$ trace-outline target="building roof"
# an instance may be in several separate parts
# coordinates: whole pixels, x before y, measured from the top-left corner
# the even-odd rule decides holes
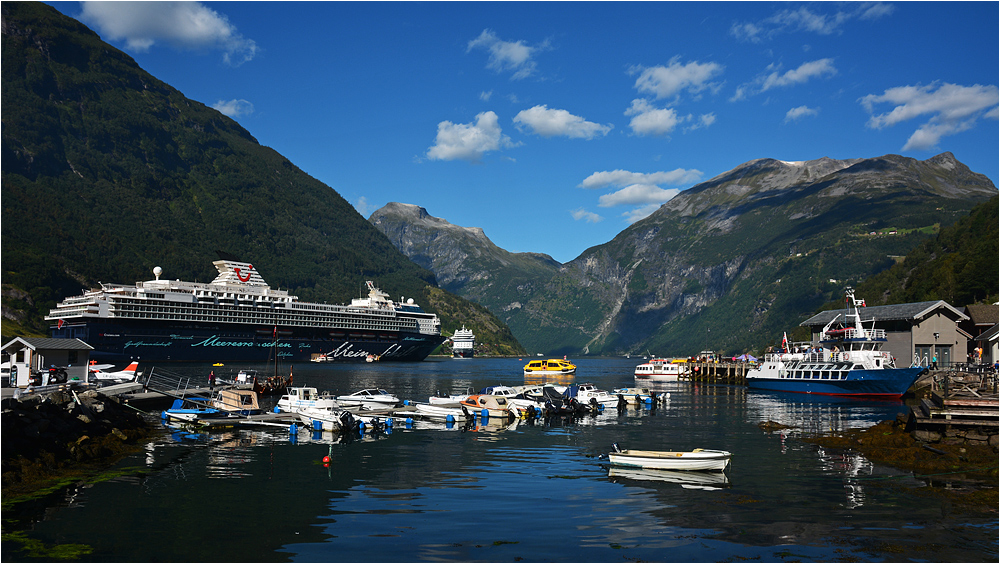
[[[984,325],[991,326],[1000,322],[1000,306],[993,304],[975,304],[966,306],[965,311],[975,325]]]
[[[17,337],[3,346],[2,350],[6,352],[27,347],[33,350],[93,350],[93,347],[79,339]]]
[[[990,341],[997,340],[998,336],[998,328],[1000,328],[1000,325],[995,325],[974,339],[977,341]]]
[[[873,319],[877,321],[888,321],[901,320],[910,321],[922,319],[942,308],[951,313],[957,321],[970,318],[943,300],[859,308],[863,321],[869,321]],[[842,318],[853,311],[845,308],[832,310],[821,312],[801,323],[800,326],[824,326],[840,314]]]

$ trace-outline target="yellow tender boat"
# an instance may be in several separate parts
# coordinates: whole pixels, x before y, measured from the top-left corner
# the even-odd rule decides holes
[[[576,373],[576,366],[568,360],[552,359],[546,360],[533,360],[523,367],[524,376],[533,375],[564,375]]]

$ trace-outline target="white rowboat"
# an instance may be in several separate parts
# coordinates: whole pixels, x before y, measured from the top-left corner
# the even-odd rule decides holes
[[[696,449],[687,452],[630,450],[609,453],[608,457],[612,465],[625,467],[676,470],[699,471],[724,471],[730,463],[731,453],[727,451],[704,449]]]

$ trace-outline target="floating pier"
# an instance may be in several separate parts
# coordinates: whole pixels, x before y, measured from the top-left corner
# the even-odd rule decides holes
[[[1000,408],[996,373],[975,373],[956,370],[935,372],[930,380],[930,388],[918,405],[912,407],[908,425],[919,440],[977,444],[987,444],[994,447],[998,446],[998,433],[1000,429]]]
[[[746,373],[755,365],[745,362],[688,361],[685,365],[687,369],[687,373],[680,376],[680,380],[688,380],[694,382],[700,382],[721,384],[746,385]]]

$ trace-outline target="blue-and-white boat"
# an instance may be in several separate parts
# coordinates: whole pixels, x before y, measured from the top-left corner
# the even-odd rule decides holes
[[[750,389],[825,395],[900,398],[927,369],[921,366],[897,368],[893,357],[880,349],[887,340],[885,330],[874,328],[874,319],[869,330],[863,327],[860,311],[865,302],[855,299],[853,290],[847,289],[847,300],[854,308],[841,322],[839,314],[822,329],[819,346],[793,352],[768,353],[760,366],[749,371],[745,377]]]

